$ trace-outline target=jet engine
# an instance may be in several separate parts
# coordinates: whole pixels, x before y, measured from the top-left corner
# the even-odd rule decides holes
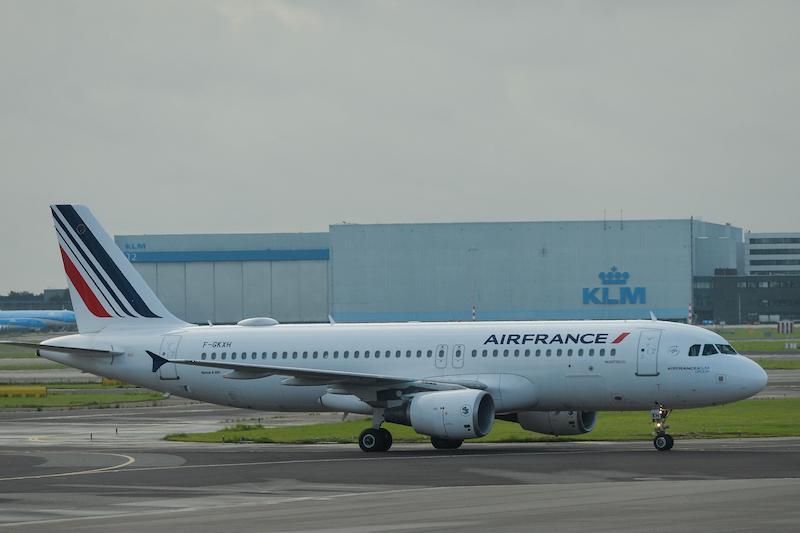
[[[562,435],[574,435],[587,433],[593,430],[596,422],[596,412],[572,411],[524,411],[516,414],[516,420],[523,429],[539,433],[557,436]]]
[[[482,390],[467,389],[459,390],[428,392],[417,394],[408,401],[399,406],[389,408],[384,411],[384,417],[386,421],[410,426],[419,433],[442,439],[455,440],[478,438],[489,433],[493,425],[495,414],[494,402],[491,395]]]

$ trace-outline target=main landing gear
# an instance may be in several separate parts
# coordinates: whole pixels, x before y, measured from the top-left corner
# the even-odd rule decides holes
[[[380,427],[378,428],[367,428],[359,435],[359,446],[363,452],[384,452],[389,450],[392,444],[392,436],[390,432],[384,428]]]
[[[391,448],[393,439],[391,433],[384,428],[380,427],[384,420],[384,409],[375,409],[373,413],[372,422],[372,427],[368,428],[361,432],[358,441],[360,449],[365,452],[383,452],[387,451]]]
[[[651,410],[651,418],[654,425],[654,431],[655,437],[653,441],[655,448],[659,451],[666,451],[672,449],[674,444],[674,440],[672,436],[666,433],[666,430],[669,426],[665,423],[671,411],[660,405],[659,407]]]

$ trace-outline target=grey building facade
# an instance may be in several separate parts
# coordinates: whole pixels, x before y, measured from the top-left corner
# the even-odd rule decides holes
[[[732,226],[685,219],[669,220],[419,224],[333,224],[328,233],[294,234],[183,235],[129,235],[116,237],[116,241],[157,294],[176,315],[191,322],[231,323],[250,316],[271,316],[282,322],[326,322],[328,315],[341,322],[435,320],[485,320],[647,318],[651,310],[661,319],[686,320],[691,310],[693,276],[712,276],[717,269],[743,269],[743,230]]]

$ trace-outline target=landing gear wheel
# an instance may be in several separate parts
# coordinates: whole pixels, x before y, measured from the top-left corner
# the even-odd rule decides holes
[[[674,444],[674,440],[672,436],[666,433],[667,428],[669,427],[666,423],[667,418],[670,414],[670,410],[659,404],[658,407],[651,410],[651,418],[654,425],[654,431],[655,437],[653,441],[655,448],[659,451],[666,451],[672,449]]]
[[[382,436],[379,431],[379,429],[373,428],[367,428],[359,435],[359,446],[363,452],[371,452],[378,451],[382,448],[383,442]]]
[[[464,440],[459,440],[443,439],[435,437],[431,437],[431,443],[435,449],[455,449],[459,448],[462,444]]]
[[[668,435],[659,435],[654,438],[653,442],[655,448],[659,451],[666,451],[672,448],[672,446],[674,443],[672,437]]]
[[[383,428],[379,428],[379,432],[382,438],[383,442],[383,447],[381,451],[387,451],[391,448],[393,441],[392,435],[387,429]]]
[[[392,446],[392,436],[388,430],[381,428],[367,428],[359,435],[359,446],[363,452],[381,452],[386,451]]]

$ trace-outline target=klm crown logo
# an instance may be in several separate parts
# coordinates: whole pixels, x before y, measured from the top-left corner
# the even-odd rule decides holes
[[[598,274],[598,275],[603,285],[622,285],[626,284],[630,276],[629,272],[620,272],[616,266],[612,266],[609,272],[602,272]]]
[[[616,266],[612,266],[610,270],[606,272],[601,272],[597,275],[604,287],[586,288],[582,288],[583,302],[584,305],[596,304],[605,305],[613,305],[646,304],[646,287],[630,287],[626,286],[631,274],[626,271],[620,271]]]

